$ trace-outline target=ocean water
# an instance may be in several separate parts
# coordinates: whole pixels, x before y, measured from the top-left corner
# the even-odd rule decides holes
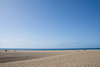
[[[47,48],[42,49],[38,48],[40,49],[36,48],[38,49],[30,48],[0,48],[0,50],[100,50],[100,48],[53,48],[45,49]]]

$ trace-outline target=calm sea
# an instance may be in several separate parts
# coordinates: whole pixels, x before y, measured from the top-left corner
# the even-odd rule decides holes
[[[27,48],[0,48],[0,50],[99,50],[100,48],[55,48],[51,49],[53,48],[47,49],[39,49]]]

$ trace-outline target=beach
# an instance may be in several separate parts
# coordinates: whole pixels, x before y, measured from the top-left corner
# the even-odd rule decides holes
[[[22,51],[18,50],[20,51],[16,50],[18,51],[10,50],[8,51],[0,50],[0,67],[100,67],[100,50],[84,50],[86,51],[82,50],[59,50],[57,51],[58,50],[52,51]]]

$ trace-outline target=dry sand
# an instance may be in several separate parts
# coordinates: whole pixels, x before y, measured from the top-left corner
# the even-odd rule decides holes
[[[79,51],[73,50],[69,51],[65,50],[67,51],[10,51],[4,52],[6,51],[0,51],[0,67],[100,67],[100,50],[91,50],[81,51],[83,50]]]

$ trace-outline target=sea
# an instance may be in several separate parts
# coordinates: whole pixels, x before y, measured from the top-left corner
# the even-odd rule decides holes
[[[38,48],[0,48],[0,50],[42,50],[40,51],[44,50],[42,51],[46,50],[44,51],[49,50],[100,50],[100,48],[43,48],[45,49],[41,48],[42,49]]]

